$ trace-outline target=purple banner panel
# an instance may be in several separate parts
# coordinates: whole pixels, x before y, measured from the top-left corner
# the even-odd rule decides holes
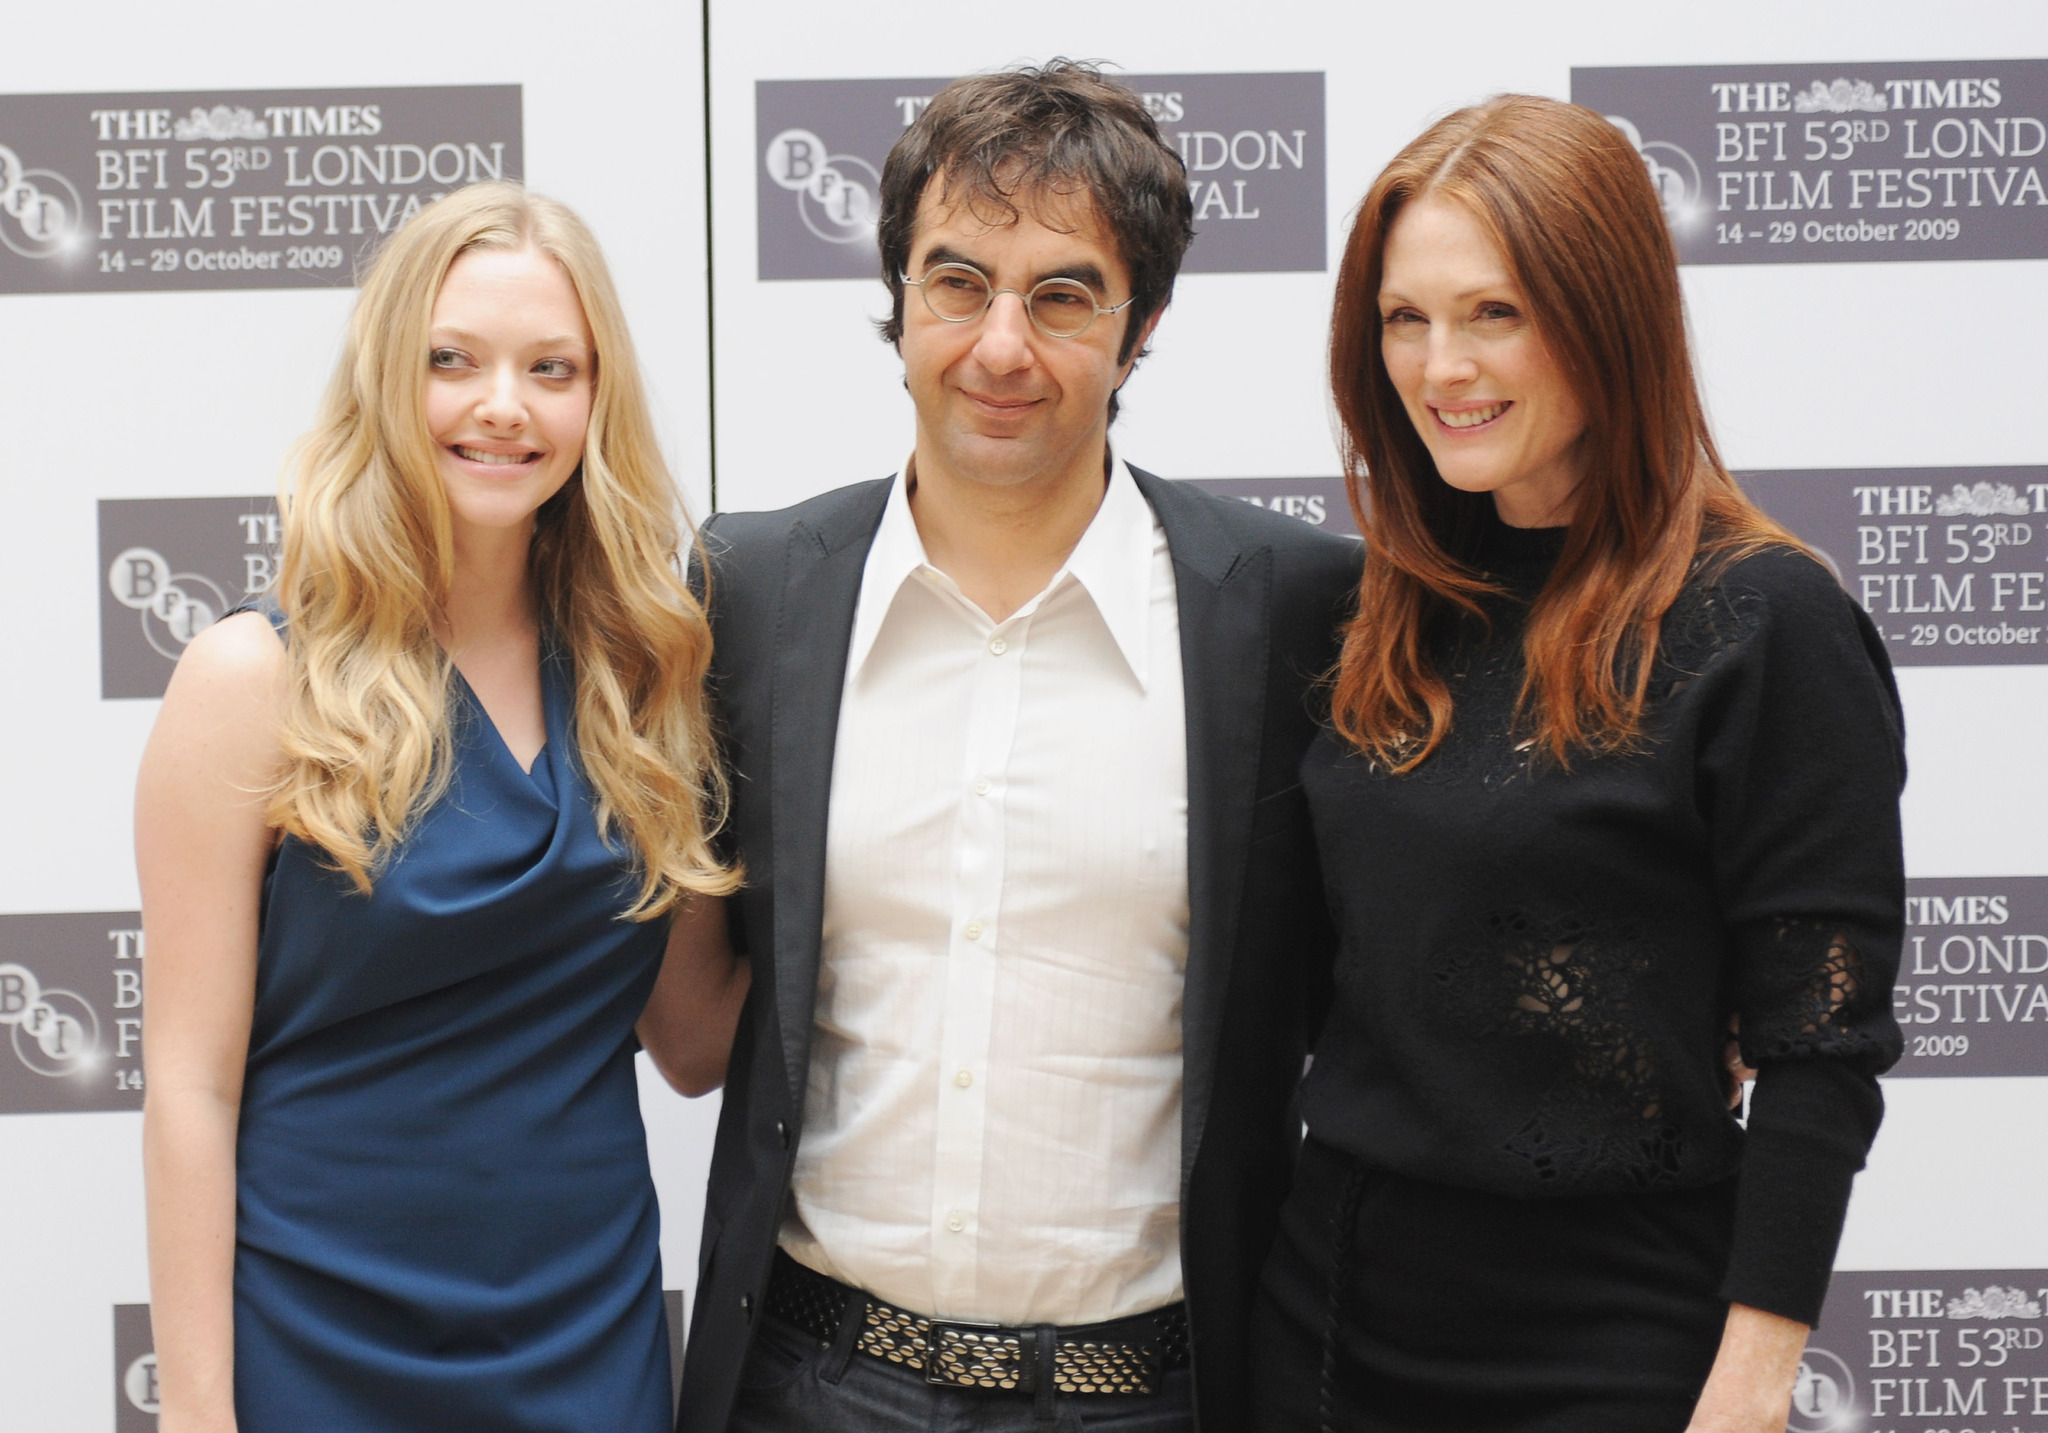
[[[1356,537],[1357,531],[1343,479],[1335,477],[1196,479],[1187,480],[1194,486],[1290,516],[1337,533]]]
[[[1873,618],[1896,665],[1999,665],[2048,663],[2048,467],[1983,467],[1746,472],[1737,476],[1758,503],[1817,552]]]
[[[1324,75],[1320,72],[1110,77],[1136,92],[1186,164],[1197,232],[1184,272],[1322,271],[1326,266]],[[892,146],[947,79],[757,80],[756,99],[758,277],[763,280],[877,279],[880,262],[875,240],[881,169]]]
[[[139,913],[93,913],[0,915],[0,1115],[141,1109],[142,1105],[143,967],[144,945]]]
[[[1611,118],[1635,143],[1663,198],[1682,262],[1698,264],[2048,258],[2048,191],[2041,173],[2048,144],[2048,59],[1573,69],[1571,98]]]
[[[0,95],[0,293],[348,287],[368,250],[427,203],[459,185],[523,174],[522,101],[518,85],[274,91],[226,90],[160,93]]]
[[[1893,1007],[1905,1037],[1904,1054],[1891,1076],[2036,1076],[2048,1074],[2048,877],[1917,879],[1908,882],[1905,938]]]
[[[275,500],[267,497],[102,500],[98,505],[102,699],[161,698],[179,655],[194,636],[248,598],[265,590],[274,578],[279,529]]]
[[[1836,1271],[1824,1308],[1799,1370],[1787,1433],[2048,1433],[2048,1351],[2044,1351],[2043,1301],[2048,1299],[2048,1271]]]
[[[115,1433],[157,1433],[159,1408],[157,1368],[149,1304],[113,1306]]]

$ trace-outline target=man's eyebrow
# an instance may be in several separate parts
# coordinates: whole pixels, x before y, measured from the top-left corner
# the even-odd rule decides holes
[[[1038,274],[1033,280],[1034,284],[1052,278],[1070,279],[1082,283],[1100,294],[1106,289],[1106,279],[1098,266],[1088,261],[1061,267]]]
[[[1098,265],[1091,262],[1083,261],[1039,272],[1032,277],[1028,287],[1052,278],[1070,279],[1083,283],[1100,294],[1106,289],[1106,280]],[[933,267],[946,263],[962,264],[972,267],[985,274],[989,272],[989,265],[946,245],[936,245],[924,255],[924,266],[927,272]]]
[[[934,266],[951,263],[965,265],[986,272],[986,268],[982,263],[967,255],[946,245],[936,245],[925,255],[924,266],[927,271]]]

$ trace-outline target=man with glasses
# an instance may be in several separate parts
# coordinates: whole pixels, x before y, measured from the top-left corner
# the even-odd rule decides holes
[[[729,910],[755,984],[733,1057],[707,1201],[699,1293],[678,1421],[681,1433],[962,1429],[1238,1430],[1247,1427],[1245,1327],[1299,1134],[1289,1101],[1302,1064],[1311,992],[1331,941],[1297,769],[1359,568],[1357,543],[1130,468],[1107,443],[1118,395],[1166,306],[1193,226],[1184,170],[1135,95],[1082,64],[1057,63],[949,84],[894,146],[882,176],[878,241],[894,307],[882,335],[898,348],[916,411],[915,447],[899,478],[844,488],[777,514],[722,514],[706,526],[717,691],[735,777],[730,836],[749,880]]]

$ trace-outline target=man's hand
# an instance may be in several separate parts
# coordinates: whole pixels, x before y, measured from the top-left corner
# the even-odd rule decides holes
[[[1739,1014],[1731,1016],[1723,1050],[1723,1081],[1730,1110],[1738,1110],[1742,1107],[1744,1085],[1757,1077],[1757,1071],[1744,1063],[1739,1042],[1740,1018]]]

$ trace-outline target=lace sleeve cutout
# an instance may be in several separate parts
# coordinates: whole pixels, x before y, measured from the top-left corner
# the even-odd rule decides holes
[[[1741,1041],[1745,1061],[1754,1067],[1770,1061],[1876,1053],[1880,1042],[1863,1021],[1862,953],[1852,936],[1838,925],[1782,918],[1772,923],[1760,949],[1746,951],[1740,997],[1744,1013]]]

